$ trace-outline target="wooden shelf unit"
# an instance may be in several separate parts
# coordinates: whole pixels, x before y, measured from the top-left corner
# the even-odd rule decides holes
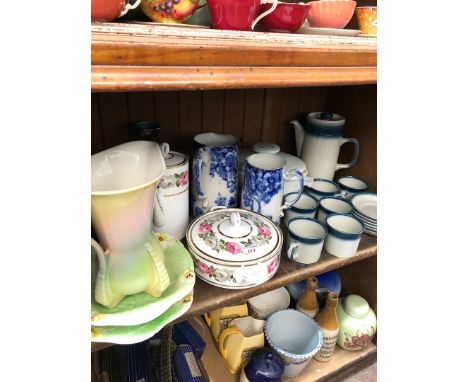
[[[157,26],[150,23],[93,23],[91,37],[92,140],[93,153],[129,140],[127,128],[132,121],[151,120],[162,122],[167,127],[162,138],[178,151],[190,152],[189,143],[194,134],[206,131],[230,133],[243,138],[243,148],[261,140],[279,143],[283,151],[293,153],[293,138],[287,120],[305,118],[298,113],[328,109],[347,117],[345,136],[356,137],[361,143],[360,161],[351,171],[345,170],[340,174],[360,176],[370,181],[370,191],[376,191],[376,120],[375,90],[363,85],[375,85],[377,81],[377,52],[376,39],[359,37],[353,38],[207,30]],[[234,291],[212,287],[200,280],[196,282],[192,307],[179,321],[202,314],[220,306],[240,303],[251,297],[311,276],[336,269],[340,272],[346,291],[363,295],[376,311],[376,266],[377,238],[364,235],[357,256],[341,259],[323,253],[320,262],[307,266],[299,266],[283,256],[278,273],[266,283],[256,288]],[[376,360],[377,347],[373,344],[360,352],[347,352],[339,349],[331,361],[325,365],[312,361],[300,377],[284,380],[289,382],[316,381],[339,381],[343,376]],[[106,344],[92,344],[91,348],[93,352],[112,345]],[[345,162],[349,154],[344,150]]]

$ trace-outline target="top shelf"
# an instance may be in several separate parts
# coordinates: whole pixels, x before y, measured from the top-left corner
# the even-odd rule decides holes
[[[143,22],[121,23],[104,23],[94,22],[91,27],[92,91],[194,90],[240,88],[375,84],[377,79],[377,47],[375,38],[307,35],[293,34],[246,32],[166,26]]]

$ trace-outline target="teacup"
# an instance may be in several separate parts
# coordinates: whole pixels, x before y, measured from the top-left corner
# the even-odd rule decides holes
[[[284,216],[283,210],[296,203],[302,194],[303,190],[303,175],[299,170],[295,169],[285,172],[284,167],[286,163],[285,159],[276,154],[252,154],[246,160],[246,164],[244,172],[244,178],[241,201],[241,208],[249,210],[263,215],[271,219],[274,223],[279,224],[280,218]],[[295,199],[283,204],[283,186],[286,179],[294,179],[295,177],[299,183],[299,190]]]
[[[368,183],[364,180],[360,178],[353,176],[346,176],[338,178],[338,183],[340,191],[341,196],[345,198],[345,199],[349,199],[353,196],[358,193],[365,192],[369,187]]]
[[[323,199],[321,198],[335,196],[339,189],[338,184],[330,180],[320,178],[316,178],[311,181],[309,181],[306,177],[305,181],[306,185],[306,194],[314,196],[318,200]]]
[[[317,262],[320,258],[321,253],[327,233],[325,225],[318,220],[306,217],[295,217],[289,221],[288,228],[288,245],[287,254],[288,258],[297,262],[304,264],[311,264]]]
[[[293,309],[288,309],[276,312],[269,316],[265,325],[265,336],[269,344],[283,359],[285,366],[284,376],[291,377],[295,377],[301,373],[315,354],[320,350],[323,342],[323,334],[320,328],[312,318],[303,313]]]
[[[345,214],[349,214],[353,209],[352,204],[348,201],[340,197],[335,196],[333,197],[326,197],[321,199],[319,205],[317,219],[324,223],[326,222],[326,217],[331,214],[338,213]]]
[[[314,218],[319,204],[317,200],[313,196],[305,194],[302,194],[295,204],[290,206],[286,211],[284,221],[285,225],[287,226],[289,221],[293,218],[299,216]],[[285,195],[285,201],[290,202],[296,198],[298,193],[293,192]]]
[[[364,6],[362,7],[356,7],[356,10],[355,10],[359,28],[362,34],[370,35],[374,36],[377,35],[377,6]]]
[[[337,257],[350,257],[355,255],[364,230],[364,225],[357,219],[350,215],[342,214],[331,214],[326,218],[326,222],[328,230],[328,234],[325,241],[325,250],[330,254]]]
[[[277,6],[278,0],[206,0],[206,2],[210,11],[213,28],[217,29],[236,30],[249,31],[253,30],[258,21],[273,12]],[[261,6],[261,4],[272,3],[272,7],[259,15]]]
[[[290,296],[286,288],[282,287],[277,289],[264,293],[249,299],[247,301],[249,307],[251,312],[251,316],[258,319],[265,319],[272,313],[276,311],[288,308],[290,301]]]

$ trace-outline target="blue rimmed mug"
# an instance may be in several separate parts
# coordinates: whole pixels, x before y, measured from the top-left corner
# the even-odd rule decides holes
[[[353,207],[351,203],[348,200],[344,199],[340,196],[334,196],[330,197],[325,197],[320,200],[318,210],[317,217],[321,222],[325,223],[327,216],[335,213],[346,214],[351,214]]]
[[[346,199],[349,199],[356,194],[361,193],[367,191],[369,186],[368,182],[358,177],[354,176],[345,176],[338,178],[337,182],[339,186],[341,196]]]
[[[306,194],[311,195],[320,201],[323,197],[331,197],[337,195],[339,188],[338,184],[335,182],[330,180],[319,178],[312,178],[306,177],[305,181],[306,189]]]
[[[330,254],[337,257],[350,257],[355,255],[364,231],[364,226],[361,221],[360,221],[351,215],[347,214],[332,214],[327,216],[326,221],[328,232],[324,246],[326,251]]]
[[[294,205],[291,205],[286,211],[284,219],[284,223],[287,227],[289,221],[293,218],[299,216],[314,218],[317,210],[319,206],[319,202],[313,196],[303,193]],[[285,195],[284,199],[287,203],[293,200],[297,197],[297,192],[290,192]]]
[[[285,172],[284,168],[286,164],[285,159],[279,155],[262,153],[260,154],[252,154],[246,160],[246,164],[244,172],[244,178],[241,201],[241,208],[261,214],[271,219],[274,223],[279,224],[280,218],[284,216],[283,210],[296,203],[303,193],[304,179],[302,174],[299,170],[295,169]],[[298,179],[299,185],[299,190],[296,198],[283,204],[283,200],[284,180]]]
[[[316,219],[298,216],[290,220],[288,225],[287,252],[288,259],[304,264],[311,264],[319,261],[324,243],[325,238],[327,235],[327,229],[323,223]]]
[[[195,152],[192,167],[192,213],[195,218],[209,211],[212,207],[219,206],[223,206],[231,208],[237,207],[237,183],[238,139],[231,135],[212,133],[204,133],[194,136],[195,148]]]

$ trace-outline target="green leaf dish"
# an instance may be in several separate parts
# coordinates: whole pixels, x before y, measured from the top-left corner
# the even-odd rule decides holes
[[[183,314],[179,312],[186,304],[177,308],[172,306],[182,300],[192,293],[195,282],[195,277],[193,261],[189,253],[181,242],[166,234],[159,233],[155,233],[156,237],[159,239],[164,251],[165,263],[170,279],[170,285],[159,298],[154,297],[144,292],[125,297],[115,308],[108,308],[96,302],[94,296],[95,285],[98,268],[98,265],[95,252],[92,249],[92,255],[91,322],[91,326],[96,327],[106,326],[119,327],[128,326],[131,333],[131,328],[146,323],[154,326],[156,321],[162,318],[167,311],[173,312],[172,315]],[[107,333],[110,328],[106,328]]]
[[[192,295],[190,294],[183,300],[176,303],[172,306],[160,316],[149,322],[140,325],[128,326],[117,326],[91,327],[91,342],[100,342],[118,344],[131,344],[140,342],[152,337],[152,336],[158,332],[166,325],[184,314],[190,308],[192,300]]]

